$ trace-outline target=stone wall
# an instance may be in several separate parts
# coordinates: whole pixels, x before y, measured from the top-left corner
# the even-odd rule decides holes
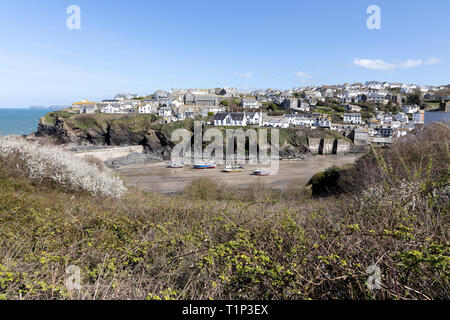
[[[92,156],[102,161],[105,161],[109,159],[114,159],[124,157],[130,154],[135,153],[143,153],[143,148],[142,144],[137,146],[117,147],[109,148],[105,148],[93,150],[85,151],[74,152],[74,156],[81,159],[87,156]]]
[[[308,138],[308,144],[311,154],[319,154],[320,144],[321,146],[321,140],[323,139],[317,138]]]
[[[367,148],[364,146],[357,146],[357,147],[347,140],[343,139],[339,139],[309,138],[308,140],[308,144],[311,154],[320,154],[324,155],[331,154],[336,154],[338,155],[355,152],[365,152]]]

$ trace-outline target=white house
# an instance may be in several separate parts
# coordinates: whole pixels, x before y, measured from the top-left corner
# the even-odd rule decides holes
[[[320,116],[315,119],[315,121],[314,126],[318,127],[322,127],[329,128],[331,127],[331,121],[329,117],[325,116]]]
[[[249,112],[245,115],[247,123],[248,124],[262,126],[262,118],[263,120],[262,112]]]
[[[120,112],[120,108],[118,106],[114,106],[110,104],[109,104],[101,110],[104,111],[102,112],[109,114],[119,113]]]
[[[158,115],[162,117],[168,117],[172,116],[172,109],[169,107],[163,107],[158,110]]]
[[[219,112],[225,112],[225,107],[219,106],[210,106],[208,107],[202,107],[201,110],[201,115],[205,117],[208,116],[208,113],[213,113],[214,115]]]
[[[290,114],[286,114],[283,116],[289,120],[289,124],[296,126],[305,126],[310,127],[314,125],[315,123],[315,118],[314,118],[310,115]]]
[[[419,110],[419,106],[415,105],[405,105],[404,107],[403,105],[402,111],[405,113],[417,113]]]
[[[254,109],[261,107],[261,103],[254,98],[244,98],[242,104],[244,109],[245,108],[256,108]]]
[[[345,113],[343,116],[343,122],[346,123],[359,124],[363,124],[362,118],[360,113]]]
[[[152,104],[148,103],[144,105],[140,105],[138,108],[138,113],[141,114],[156,114],[158,111],[157,105],[156,104]]]
[[[264,126],[276,128],[288,128],[290,124],[289,119],[284,117],[267,117],[263,119],[262,124]]]
[[[238,112],[219,112],[215,114],[213,121],[214,121],[214,125],[219,126],[246,126],[247,124],[247,120],[245,114],[246,113]]]
[[[95,113],[96,109],[96,107],[94,106],[85,106],[83,107],[81,112],[87,114],[91,114]]]

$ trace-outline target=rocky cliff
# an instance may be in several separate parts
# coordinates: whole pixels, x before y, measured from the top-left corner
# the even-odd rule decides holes
[[[155,158],[163,160],[169,159],[174,143],[170,141],[171,135],[174,130],[180,128],[185,128],[192,131],[193,121],[185,121],[167,124],[158,123],[156,117],[149,115],[115,115],[97,114],[93,115],[85,114],[72,114],[59,111],[50,113],[40,119],[36,136],[52,137],[62,143],[86,144],[116,146],[142,145],[145,152]],[[311,152],[308,142],[310,138],[319,138],[340,139],[337,134],[329,131],[296,129],[280,129],[280,158],[305,158],[310,156]]]
[[[36,136],[45,137],[43,136],[51,137],[62,143],[86,144],[116,146],[123,146],[142,145],[146,153],[150,154],[156,158],[165,159],[170,158],[170,152],[174,144],[170,140],[170,130],[162,131],[162,126],[152,122],[151,116],[136,115],[133,120],[130,116],[81,115],[72,115],[70,116],[56,112],[47,115],[39,120]]]

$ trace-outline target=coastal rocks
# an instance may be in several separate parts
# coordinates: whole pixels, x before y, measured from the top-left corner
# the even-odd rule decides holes
[[[106,133],[104,137],[104,143],[111,145],[119,146],[128,145],[142,145],[144,141],[146,132],[145,130],[140,131],[138,130],[134,130],[129,126],[122,124],[109,124],[107,127]]]
[[[61,143],[66,143],[75,142],[79,141],[78,135],[73,132],[67,125],[63,120],[58,117],[56,117],[53,124],[49,124],[44,122],[42,118],[39,120],[38,127],[36,134],[37,137],[49,136],[57,139]]]
[[[306,146],[299,146],[295,147],[289,144],[286,143],[280,148],[279,153],[280,158],[285,159],[305,159],[312,155],[311,154]]]
[[[136,127],[131,124],[120,124],[114,123],[105,125],[103,128],[99,127],[83,129],[75,126],[69,126],[60,116],[54,116],[51,123],[46,123],[42,117],[39,121],[38,128],[36,135],[38,137],[51,137],[63,144],[90,144],[98,146],[124,146],[143,145],[145,153],[149,154],[154,158],[168,160],[170,156],[173,144],[161,131],[145,128]]]
[[[174,145],[165,135],[160,132],[152,131],[145,135],[144,144],[143,142],[144,149],[146,153],[151,154],[156,157],[159,157],[165,160],[170,159],[171,151]]]

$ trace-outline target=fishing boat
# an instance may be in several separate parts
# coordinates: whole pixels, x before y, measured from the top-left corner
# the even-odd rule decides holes
[[[224,167],[223,171],[226,172],[242,172],[244,168],[242,165],[228,165]]]
[[[263,176],[269,176],[270,174],[270,172],[269,171],[265,171],[261,169],[257,169],[253,171],[252,174],[252,175]]]
[[[170,163],[165,167],[170,168],[182,168],[185,166],[181,163],[178,163],[172,162]]]
[[[198,163],[200,164],[195,164],[193,165],[193,169],[212,169],[216,167],[216,164],[214,163]]]

